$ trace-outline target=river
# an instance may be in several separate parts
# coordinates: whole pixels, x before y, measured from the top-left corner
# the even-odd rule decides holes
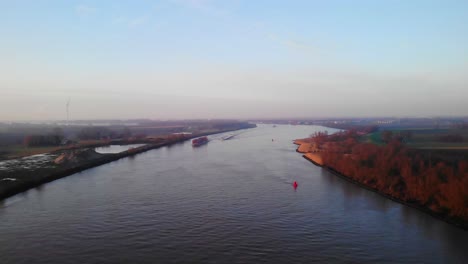
[[[0,206],[0,263],[256,263],[310,263],[314,262],[339,263],[461,263],[467,260],[468,232],[448,224],[416,210],[397,203],[345,181],[303,159],[295,150],[292,140],[326,128],[313,126],[259,125],[258,129],[240,130],[232,140],[221,141],[223,134],[210,136],[210,143],[195,149],[187,142],[146,152],[131,158],[126,158],[55,181],[3,201]],[[295,180],[299,185],[295,191],[291,184]]]

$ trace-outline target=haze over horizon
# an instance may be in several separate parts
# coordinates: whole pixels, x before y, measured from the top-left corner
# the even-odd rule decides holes
[[[0,120],[66,120],[65,104],[70,97],[70,119],[118,119],[149,118],[154,119],[324,117],[378,116],[462,116],[468,113],[468,1],[252,1],[169,0],[165,1],[0,1]]]

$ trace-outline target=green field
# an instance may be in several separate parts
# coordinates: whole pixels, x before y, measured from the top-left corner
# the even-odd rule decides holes
[[[363,141],[379,145],[383,144],[383,142],[381,138],[381,132],[374,132],[369,134],[368,134],[365,136]]]
[[[406,129],[402,130],[386,130],[391,132],[395,135],[402,135],[405,143],[408,147],[422,149],[468,149],[468,130],[464,129]],[[363,141],[379,145],[385,144],[382,138],[383,131],[379,131],[377,132],[371,133],[363,137]],[[444,142],[438,138],[445,135],[459,135],[463,138],[463,142]],[[408,135],[409,132],[411,136],[404,136],[404,135]]]
[[[12,158],[28,156],[38,154],[47,153],[55,150],[59,148],[57,146],[43,147],[25,147],[22,145],[14,145],[12,146],[2,147],[0,153],[0,160],[3,159],[8,159]]]

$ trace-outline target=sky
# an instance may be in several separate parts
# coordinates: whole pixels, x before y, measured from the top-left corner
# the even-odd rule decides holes
[[[135,118],[168,119],[228,118],[298,118],[404,116],[468,116],[468,1],[394,0],[367,1],[259,0],[234,0],[94,1],[0,0],[0,121],[29,120],[66,120],[66,103],[70,99],[70,119],[130,119]]]

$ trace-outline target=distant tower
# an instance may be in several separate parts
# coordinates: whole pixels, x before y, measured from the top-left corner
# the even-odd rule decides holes
[[[401,117],[398,117],[398,127],[399,135],[401,135],[401,129],[402,131],[401,124]]]
[[[69,113],[70,99],[68,99],[66,105],[67,122],[67,125],[69,125]]]

